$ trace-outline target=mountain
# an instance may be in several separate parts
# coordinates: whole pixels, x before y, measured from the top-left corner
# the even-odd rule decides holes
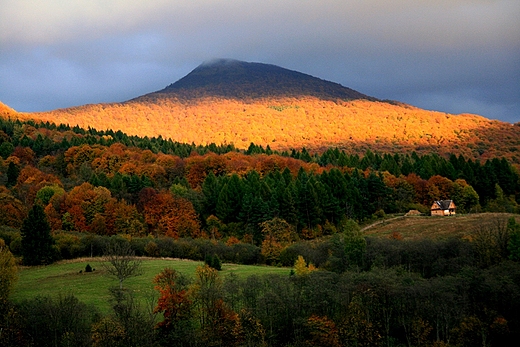
[[[148,97],[168,97],[175,95],[188,99],[193,99],[202,96],[208,96],[239,99],[253,99],[275,97],[294,97],[311,96],[328,100],[350,100],[357,99],[378,100],[333,82],[323,80],[306,74],[269,64],[255,63],[226,59],[218,59],[203,63],[187,75],[164,89],[137,99],[141,100]]]
[[[217,60],[204,63],[176,82],[163,89],[121,103],[93,104],[41,113],[15,114],[19,118],[41,120],[88,128],[120,130],[131,135],[169,138],[178,142],[202,144],[234,144],[236,148],[245,149],[252,143],[276,150],[286,150],[305,147],[309,150],[321,151],[330,147],[337,147],[352,153],[363,154],[368,149],[390,153],[407,153],[414,151],[420,153],[461,154],[468,158],[483,160],[503,156],[520,165],[520,123],[514,125],[469,114],[455,115],[422,109],[397,102],[381,101],[338,84],[272,65],[231,60]]]

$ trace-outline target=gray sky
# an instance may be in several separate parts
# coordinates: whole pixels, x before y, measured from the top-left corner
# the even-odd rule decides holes
[[[180,0],[0,0],[0,101],[20,111],[40,111],[91,103],[124,101],[163,88],[184,76],[204,61],[216,58],[226,58],[273,64],[336,82],[377,98],[397,100],[423,108],[453,113],[473,113],[510,122],[520,122],[520,0],[514,0]]]

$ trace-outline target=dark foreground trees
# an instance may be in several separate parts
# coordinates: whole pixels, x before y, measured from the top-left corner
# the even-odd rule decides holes
[[[92,307],[88,307],[71,294],[66,295],[60,295],[56,298],[44,297],[38,297],[34,299],[25,301],[20,306],[20,313],[21,319],[24,325],[23,330],[24,340],[30,345],[46,347],[61,346],[72,346],[85,347],[90,346],[91,325],[96,318],[96,312]]]
[[[5,244],[4,240],[0,238],[0,305],[6,302],[8,298],[10,293],[13,288],[18,276],[18,271],[15,258]]]
[[[63,300],[83,314],[85,308],[72,300],[41,298],[11,307],[4,326],[8,328],[10,346],[33,344],[38,345],[38,339],[49,339],[59,346],[73,341],[76,345],[97,346],[285,346],[300,347],[318,346],[455,347],[478,346],[515,346],[520,334],[520,263],[512,257],[518,225],[513,219],[506,223],[496,223],[487,229],[478,229],[472,235],[473,242],[463,239],[429,240],[402,240],[398,238],[363,238],[355,224],[343,224],[341,232],[319,242],[313,241],[295,243],[280,254],[279,262],[294,265],[298,257],[300,266],[311,263],[318,267],[313,271],[289,271],[283,275],[253,276],[242,278],[232,274],[228,264],[220,272],[207,266],[199,267],[191,280],[172,269],[165,269],[156,276],[153,284],[158,292],[151,306],[136,302],[129,287],[111,289],[112,311],[104,315],[88,313],[85,319],[63,323],[61,317],[75,313],[63,308]],[[219,249],[217,242],[200,243],[200,261],[205,249],[211,254]],[[84,321],[89,322],[89,341],[85,340]],[[114,238],[113,243],[123,243],[123,238]],[[145,247],[137,239],[133,246]],[[66,314],[56,313],[59,306]],[[215,249],[204,248],[212,244]],[[185,245],[187,240],[178,240]]]
[[[318,270],[298,274],[240,277],[229,275],[222,278],[219,272],[206,266],[198,269],[192,282],[173,269],[165,269],[155,277],[154,283],[159,293],[154,311],[133,298],[131,290],[112,289],[112,311],[102,315],[79,302],[72,295],[60,295],[56,298],[41,297],[23,302],[13,308],[7,327],[0,335],[0,341],[8,341],[9,346],[191,346],[290,346],[294,347],[327,346],[341,347],[360,346],[412,347],[421,346],[465,347],[470,346],[516,346],[520,333],[520,263],[507,260],[485,269],[467,266],[453,275],[425,278],[400,266],[389,268],[375,267],[369,271],[348,271],[341,273]],[[10,334],[8,339],[2,340],[6,332]]]
[[[46,215],[41,205],[35,204],[29,212],[28,216],[24,221],[20,231],[22,239],[22,249],[23,263],[26,265],[39,265],[52,263],[56,257],[56,252],[53,246],[55,242],[50,233],[51,231]]]

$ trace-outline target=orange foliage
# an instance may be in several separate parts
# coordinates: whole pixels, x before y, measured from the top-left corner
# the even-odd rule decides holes
[[[111,233],[107,230],[106,219],[104,215],[105,209],[105,205],[110,202],[115,200],[111,195],[110,191],[103,187],[95,187],[88,183],[83,183],[82,185],[74,187],[66,196],[62,209],[63,213],[68,212],[71,216],[77,231],[91,231],[102,234]]]
[[[207,175],[211,171],[217,176],[221,175],[226,173],[226,161],[224,157],[213,153],[210,153],[204,156],[191,156],[185,160],[187,174],[186,175],[187,179],[190,184],[192,188],[194,188],[201,185]]]
[[[179,277],[176,271],[170,268],[166,268],[154,277],[155,290],[159,290],[160,294],[157,305],[154,310],[154,313],[163,313],[164,319],[162,322],[158,323],[158,327],[169,329],[180,320],[187,319],[190,317],[190,307],[192,303],[186,290],[179,287],[181,287],[178,282]]]
[[[334,321],[326,317],[322,317],[313,315],[307,320],[307,326],[310,332],[311,339],[306,342],[310,346],[322,346],[337,347],[341,346],[338,329],[335,324]]]
[[[431,177],[428,181],[427,185],[428,193],[430,200],[445,200],[451,198],[451,193],[453,185],[453,182],[447,178],[443,177],[439,175],[436,175]]]
[[[55,176],[51,174],[47,174],[34,167],[30,166],[25,166],[20,172],[17,182],[16,186],[14,188],[17,193],[18,197],[27,205],[32,205],[36,196],[36,194],[41,188],[45,186],[54,184],[61,185],[60,180]]]
[[[62,229],[62,213],[65,209],[64,205],[66,193],[64,194],[54,194],[49,201],[48,205],[44,209],[47,216],[47,219],[50,225],[52,230],[58,230]]]
[[[420,153],[435,151],[442,154],[452,153],[461,154],[468,158],[484,160],[499,156],[507,157],[520,164],[519,145],[520,126],[468,114],[456,115],[424,110],[403,104],[363,100],[343,101],[324,100],[311,96],[261,98],[244,100],[228,99],[202,95],[199,99],[181,100],[165,95],[117,104],[89,105],[44,113],[16,114],[21,118],[29,118],[78,125],[85,128],[94,124],[100,129],[119,129],[131,135],[148,136],[162,136],[178,142],[204,144],[214,143],[219,144],[233,143],[237,148],[246,149],[251,142],[278,150],[305,147],[312,150],[319,150],[333,146],[363,153],[368,147],[378,152],[406,152],[414,150]],[[26,127],[25,132],[33,136],[36,132]],[[153,162],[153,155],[147,159]]]
[[[174,238],[185,237],[191,237],[195,238],[201,236],[201,232],[196,213],[191,202],[181,197],[173,196],[169,192],[153,193],[152,190],[147,190],[147,194],[140,197],[140,203],[144,208],[143,213],[150,232],[160,233]]]
[[[405,179],[409,184],[413,186],[415,191],[416,195],[418,201],[423,204],[428,205],[432,202],[428,194],[428,190],[427,181],[421,178],[415,174],[411,172]]]
[[[20,228],[27,214],[26,208],[22,202],[14,197],[8,189],[0,185],[0,225],[5,225],[13,227]]]
[[[19,158],[21,163],[26,164],[33,164],[35,158],[35,154],[33,150],[31,149],[32,148],[19,146],[15,148],[13,154],[12,152],[12,156],[17,157]]]
[[[230,236],[226,242],[226,245],[229,246],[231,246],[235,244],[239,244],[240,242],[240,240],[234,236]]]

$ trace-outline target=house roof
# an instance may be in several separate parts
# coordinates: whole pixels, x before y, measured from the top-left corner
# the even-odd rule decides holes
[[[433,203],[439,207],[439,209],[445,210],[448,210],[452,201],[453,200],[439,200],[441,201],[436,201]]]

